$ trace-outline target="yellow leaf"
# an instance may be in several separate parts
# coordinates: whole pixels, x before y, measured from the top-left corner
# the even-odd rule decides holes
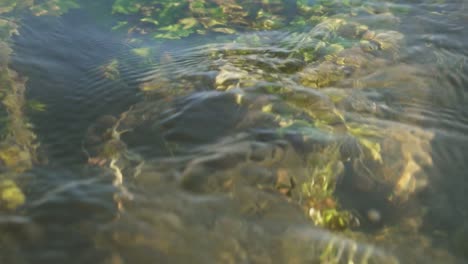
[[[359,138],[359,142],[367,149],[368,149],[371,154],[373,159],[381,163],[383,162],[380,152],[381,152],[381,147],[379,143],[378,142],[374,142],[364,138]]]
[[[1,204],[8,209],[13,210],[25,203],[25,197],[23,193],[15,183],[11,180],[4,180],[4,181],[0,183],[0,204]]]
[[[269,104],[262,107],[262,112],[267,113],[271,113],[272,109],[272,104]]]
[[[212,31],[226,34],[235,34],[236,32],[235,30],[230,28],[221,27],[219,28],[213,28]]]
[[[144,47],[146,48],[138,48],[132,49],[132,52],[136,55],[140,56],[141,57],[147,57],[149,56],[151,52],[150,48]]]
[[[185,26],[183,26],[184,29],[188,29],[193,27],[197,25],[198,23],[197,19],[196,19],[192,17],[188,18],[186,18],[179,20],[179,23]]]

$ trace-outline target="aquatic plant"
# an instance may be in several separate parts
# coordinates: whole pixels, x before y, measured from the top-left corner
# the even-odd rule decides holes
[[[74,0],[45,0],[41,1],[19,0],[5,0],[0,3],[0,14],[5,13],[16,12],[18,13],[26,11],[30,11],[34,15],[38,16],[47,15],[58,16],[63,14],[67,12],[71,9],[79,7],[78,3]]]
[[[344,168],[341,159],[341,155],[339,149],[335,143],[319,151],[313,152],[308,155],[307,161],[309,173],[307,178],[300,187],[301,197],[304,201],[305,210],[316,225],[333,230],[343,230],[351,227],[355,227],[357,223],[356,218],[351,212],[341,209],[340,205],[335,196],[336,186],[342,176]]]
[[[63,14],[67,12],[71,9],[77,8],[80,6],[79,5],[76,0],[45,0],[47,1],[42,1],[34,4],[29,8],[32,13],[37,16],[47,15],[58,16]]]
[[[26,103],[27,107],[32,110],[35,111],[41,112],[46,111],[47,107],[46,104],[43,103],[37,100],[33,99],[32,100],[28,100]]]
[[[0,180],[0,209],[4,209],[13,210],[25,203],[25,196],[21,190],[13,180],[7,180],[9,179],[5,180]]]
[[[375,25],[385,25],[394,22],[391,11],[398,9],[381,4],[365,3],[358,1],[338,1],[324,0],[318,1],[296,0],[255,1],[237,0],[227,1],[205,0],[183,1],[167,0],[163,1],[147,0],[143,1],[135,0],[115,0],[111,12],[121,19],[113,29],[124,30],[133,35],[146,35],[158,39],[178,39],[194,34],[206,34],[210,32],[226,34],[231,34],[248,30],[273,30],[286,27],[295,28],[302,28],[315,25],[330,17],[337,16],[355,16],[360,13],[371,15],[371,19],[365,21]],[[347,34],[354,34],[351,28],[347,27]]]
[[[321,1],[315,2],[300,0],[250,1],[241,0],[225,1],[210,1],[206,0],[184,1],[176,1],[172,0],[158,1],[116,0],[113,5],[113,12],[124,19],[114,29],[120,29],[125,28],[128,32],[149,35],[155,38],[176,39],[194,34],[205,34],[209,32],[232,34],[246,29],[255,30],[266,30],[277,29],[288,25],[295,26],[302,26],[315,23],[327,15],[333,14],[331,10],[336,10],[335,6],[343,6],[337,1]]]
[[[16,83],[10,79],[10,75],[5,76],[5,71],[10,71],[5,69],[0,74],[0,84],[3,88],[2,91],[4,95],[2,99],[2,104],[1,108],[5,109],[5,114],[4,118],[2,136],[0,143],[0,167],[2,171],[0,182],[0,207],[6,209],[14,209],[23,203],[25,199],[21,190],[14,181],[18,173],[21,173],[31,168],[35,159],[35,151],[37,147],[34,134],[30,129],[30,125],[25,119],[22,110],[23,95],[24,84],[20,83]],[[4,78],[8,78],[6,81]]]
[[[116,59],[114,59],[112,60],[106,64],[100,67],[100,70],[104,78],[111,80],[118,80],[120,77],[119,65],[119,61]]]
[[[16,72],[9,68],[10,56],[12,51],[9,44],[11,40],[12,35],[17,34],[19,25],[16,17],[13,16],[13,13],[25,11],[34,6],[32,1],[1,1],[0,6],[0,44],[0,114],[2,128],[0,138],[0,167],[2,172],[0,176],[0,207],[3,209],[13,210],[25,202],[25,196],[16,182],[17,175],[32,168],[33,164],[37,161],[36,152],[38,145],[36,141],[36,136],[32,130],[32,126],[29,122],[25,114],[26,106],[40,111],[45,109],[45,106],[32,100],[28,102],[25,97],[26,82],[26,78],[22,77]],[[69,0],[61,2],[53,1],[41,2],[46,5],[50,3],[50,7],[55,13],[70,5],[65,4]],[[52,3],[59,5],[56,8]]]
[[[279,1],[272,3],[257,4],[250,1],[207,1],[203,0],[187,1],[175,1],[171,0],[161,1],[152,1],[118,0],[114,2],[113,9],[113,13],[130,18],[119,23],[115,28],[120,28],[124,27],[131,32],[137,32],[143,34],[150,34],[155,38],[175,39],[187,36],[194,33],[204,34],[208,31],[230,34],[235,33],[237,28],[244,26],[249,26],[255,28],[271,28],[276,27],[280,20],[273,12],[277,13],[285,8],[285,5]],[[130,22],[137,20],[137,23]]]

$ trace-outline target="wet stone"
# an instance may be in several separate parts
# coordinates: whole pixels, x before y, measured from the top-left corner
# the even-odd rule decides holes
[[[273,174],[270,168],[281,161],[274,153],[270,152],[274,148],[274,144],[269,146],[264,143],[248,142],[238,142],[235,148],[225,148],[225,153],[221,152],[192,160],[187,166],[182,175],[182,185],[189,190],[196,191],[219,191],[228,188],[226,191],[234,185],[241,183],[255,186],[257,185],[272,186],[273,182]],[[252,160],[252,151],[258,151],[258,143],[267,148],[269,151],[264,152],[257,152],[256,158]],[[263,153],[263,157],[259,155]]]

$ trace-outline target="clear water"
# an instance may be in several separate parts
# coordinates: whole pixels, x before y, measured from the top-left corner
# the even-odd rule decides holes
[[[341,44],[345,50],[332,57],[319,56],[304,63],[294,55],[301,47],[324,39],[316,23],[297,28],[289,27],[257,31],[245,29],[233,35],[210,33],[163,41],[142,37],[138,43],[130,39],[128,33],[109,29],[121,16],[107,17],[97,9],[73,9],[60,16],[19,15],[19,34],[10,42],[13,52],[10,67],[26,78],[26,98],[46,104],[46,111],[25,110],[40,143],[39,160],[32,168],[14,177],[22,186],[27,201],[16,209],[0,211],[0,263],[465,263],[468,259],[468,210],[466,199],[468,162],[468,51],[468,4],[458,0],[420,1],[375,1],[355,3],[353,7],[372,6],[377,10],[372,14],[358,12],[343,19],[366,25],[377,33],[391,34],[387,43],[374,36],[367,41]],[[334,155],[327,147],[337,143],[342,157],[330,171],[337,183],[331,197],[323,199],[305,194],[304,186],[313,185],[309,176]],[[344,230],[336,230],[319,221],[313,211],[329,207],[350,212],[353,216]],[[113,128],[119,155],[101,156],[106,140],[93,138],[104,128]],[[319,121],[316,126],[295,128],[284,124],[292,121],[310,124]],[[340,56],[349,59],[358,57],[351,67],[337,60]],[[281,173],[288,174],[286,190],[281,188]],[[398,36],[387,32],[398,32],[403,38],[394,48],[391,44]],[[113,78],[110,64],[117,60],[117,77]],[[317,72],[329,75],[325,80],[311,78]],[[370,130],[350,133],[352,125]],[[363,54],[365,44],[377,50]],[[371,160],[356,159],[356,151]],[[325,73],[321,72],[331,62],[335,65]],[[137,50],[150,51],[141,57]]]

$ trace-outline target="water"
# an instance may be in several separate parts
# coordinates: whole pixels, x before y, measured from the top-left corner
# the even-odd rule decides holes
[[[6,40],[12,51],[9,68],[26,78],[25,107],[16,112],[3,100],[11,120],[29,120],[33,126],[16,125],[0,144],[1,172],[0,263],[370,263],[466,263],[468,210],[465,200],[468,138],[467,5],[462,1],[392,1],[308,2],[315,9],[307,10],[295,1],[279,1],[275,4],[241,1],[241,8],[222,1],[205,2],[205,7],[224,6],[225,16],[204,13],[192,5],[184,8],[166,3],[146,4],[136,13],[127,9],[139,1],[108,1],[94,4],[80,0],[81,8],[66,9],[72,1],[59,1],[44,8],[17,5],[14,15],[0,5],[0,21],[15,21],[19,34]],[[25,196],[15,207],[7,191],[6,182],[14,182]],[[21,163],[6,159],[18,149]],[[110,29],[121,21],[129,22],[123,29]],[[32,106],[31,101],[46,105],[44,111]],[[160,29],[177,23],[176,30]],[[180,39],[153,39],[153,35]],[[31,140],[26,131],[32,132],[38,137]],[[187,9],[196,14],[187,20]],[[155,27],[148,18],[159,20]]]

